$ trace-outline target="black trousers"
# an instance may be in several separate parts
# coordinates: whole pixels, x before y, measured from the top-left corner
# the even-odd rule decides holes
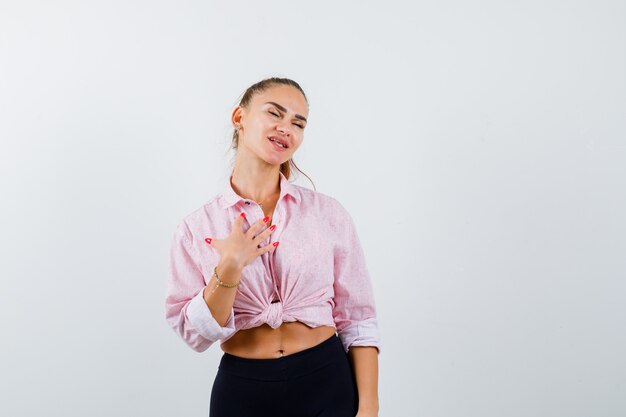
[[[336,333],[325,341],[308,349],[282,357],[267,359],[254,359],[244,358],[224,353],[221,359],[211,393],[208,417],[355,417],[358,407],[358,393],[349,359]]]

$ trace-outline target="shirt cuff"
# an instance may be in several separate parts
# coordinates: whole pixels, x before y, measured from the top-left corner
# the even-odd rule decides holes
[[[228,321],[224,327],[220,326],[213,316],[203,296],[204,288],[192,298],[187,307],[187,315],[190,323],[198,332],[203,337],[213,342],[220,340],[229,336],[235,332],[234,310],[232,307]]]
[[[377,319],[378,318],[375,317],[364,320],[356,321],[342,329],[338,334],[345,351],[348,352],[351,346],[372,346],[377,348],[378,354],[380,354],[382,344],[380,338]]]

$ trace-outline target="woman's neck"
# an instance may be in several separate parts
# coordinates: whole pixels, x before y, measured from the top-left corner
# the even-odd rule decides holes
[[[251,172],[239,171],[234,171],[231,175],[230,179],[233,190],[239,195],[244,198],[252,200],[263,206],[264,210],[275,204],[280,194],[280,175],[276,172],[270,172],[263,174],[255,174]]]

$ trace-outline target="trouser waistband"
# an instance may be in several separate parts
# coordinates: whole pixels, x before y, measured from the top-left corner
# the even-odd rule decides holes
[[[338,336],[335,334],[319,344],[307,349],[285,356],[277,358],[257,359],[239,357],[225,352],[220,360],[219,371],[235,375],[239,377],[269,381],[277,381],[289,379],[309,374],[334,363],[338,360],[346,360],[346,353]]]

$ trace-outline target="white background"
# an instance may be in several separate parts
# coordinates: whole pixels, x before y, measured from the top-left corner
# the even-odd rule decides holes
[[[230,113],[247,86],[269,76],[291,77],[302,85],[310,101],[310,121],[295,160],[319,190],[342,201],[355,219],[374,285],[383,345],[380,361],[380,416],[469,417],[626,416],[626,7],[623,1],[523,1],[351,2],[73,1],[2,1],[0,8],[0,160],[2,246],[0,292],[2,327],[0,366],[0,416],[205,416],[221,351],[218,344],[201,354],[194,352],[165,324],[164,309],[169,244],[175,224],[218,192],[230,168]],[[295,183],[314,188],[301,174]]]

